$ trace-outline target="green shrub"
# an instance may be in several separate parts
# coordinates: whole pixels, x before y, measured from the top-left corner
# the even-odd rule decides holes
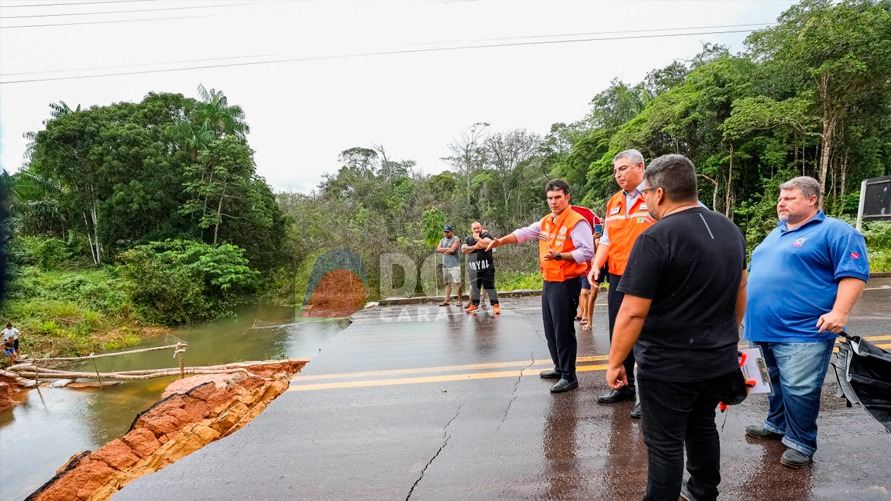
[[[79,242],[66,242],[57,238],[50,238],[35,236],[16,236],[10,243],[10,258],[14,264],[22,266],[35,266],[42,270],[47,271],[62,269],[72,269],[85,265]]]
[[[540,273],[506,272],[496,272],[496,286],[497,290],[502,291],[521,290],[526,289],[537,290],[542,288],[542,278]]]
[[[38,333],[50,335],[57,335],[61,333],[61,330],[56,322],[52,320],[48,320],[41,323],[38,327]]]
[[[232,308],[240,294],[254,292],[259,273],[250,269],[243,249],[226,243],[216,247],[196,241],[169,240],[135,247],[121,254],[119,258],[122,264],[120,271],[128,280],[129,295],[140,314],[151,321],[166,324],[184,324],[232,314]]]
[[[865,226],[863,232],[868,247],[880,249],[891,250],[891,222],[873,222]]]
[[[862,232],[866,240],[867,247],[871,272],[891,272],[891,222],[875,222],[867,225]]]

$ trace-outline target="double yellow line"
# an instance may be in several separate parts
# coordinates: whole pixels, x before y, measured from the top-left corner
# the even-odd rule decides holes
[[[538,361],[527,360],[523,361],[414,368],[303,376],[299,374],[292,379],[291,385],[287,391],[312,391],[351,388],[361,388],[400,385],[465,381],[526,376],[534,373],[533,368],[549,367],[553,365],[549,358]],[[577,372],[599,371],[608,369],[607,355],[577,357]],[[891,340],[891,335],[863,337],[871,342]],[[891,349],[891,343],[876,345],[883,349]],[[511,370],[497,370],[507,368]]]

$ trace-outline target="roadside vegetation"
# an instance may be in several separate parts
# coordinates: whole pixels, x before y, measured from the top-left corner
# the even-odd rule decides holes
[[[612,156],[626,148],[638,148],[648,160],[667,153],[684,153],[698,166],[700,200],[733,220],[745,233],[750,252],[775,225],[778,184],[797,175],[812,175],[823,185],[825,213],[851,221],[856,215],[861,180],[891,173],[891,16],[891,0],[804,0],[783,13],[774,25],[749,35],[744,52],[734,55],[722,46],[706,44],[699,55],[651,70],[641,82],[612,81],[606,89],[592,89],[593,98],[574,123],[553,123],[545,136],[524,129],[504,130],[485,122],[474,123],[446,144],[448,171],[424,175],[416,162],[378,145],[356,145],[339,153],[340,170],[325,176],[313,193],[275,193],[257,173],[244,112],[220,91],[199,86],[197,98],[152,91],[140,102],[88,107],[53,102],[42,130],[31,133],[27,162],[20,171],[1,179],[8,190],[9,286],[0,321],[14,321],[24,334],[25,351],[35,355],[83,354],[136,344],[148,326],[160,328],[230,315],[238,301],[259,300],[291,305],[301,302],[313,261],[323,249],[347,250],[364,262],[366,300],[379,300],[382,255],[398,253],[414,263],[419,280],[415,293],[443,288],[429,264],[445,223],[463,237],[476,219],[498,237],[541,218],[546,210],[542,189],[548,179],[561,176],[573,186],[572,202],[602,214],[607,198],[618,189],[612,176]],[[499,290],[539,287],[535,243],[501,248],[495,257]],[[891,223],[874,223],[864,228],[873,272],[891,271]]]

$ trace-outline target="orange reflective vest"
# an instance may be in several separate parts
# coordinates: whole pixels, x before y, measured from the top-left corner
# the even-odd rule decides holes
[[[626,199],[624,191],[619,191],[608,200],[605,219],[606,233],[609,239],[608,268],[609,273],[615,275],[622,275],[626,267],[632,247],[638,236],[656,221],[649,215],[645,201],[642,195],[635,200],[631,207],[626,207]]]
[[[543,279],[548,282],[563,282],[569,279],[578,277],[584,274],[586,267],[586,263],[577,263],[573,257],[567,255],[568,259],[544,261],[544,257],[550,248],[559,253],[568,253],[576,249],[570,236],[575,225],[586,219],[568,206],[553,222],[551,213],[541,220],[539,240],[540,267]]]

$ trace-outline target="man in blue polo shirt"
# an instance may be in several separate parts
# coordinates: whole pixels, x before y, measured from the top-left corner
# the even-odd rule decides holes
[[[777,206],[778,225],[755,250],[751,259],[745,320],[746,338],[762,348],[774,390],[769,399],[769,413],[763,425],[746,426],[747,436],[764,439],[781,439],[787,449],[779,460],[783,465],[798,469],[809,464],[816,450],[817,426],[821,390],[836,337],[845,328],[849,313],[860,296],[870,275],[864,237],[845,222],[826,216],[820,209],[821,200],[819,183],[814,178],[801,176],[782,184]]]

